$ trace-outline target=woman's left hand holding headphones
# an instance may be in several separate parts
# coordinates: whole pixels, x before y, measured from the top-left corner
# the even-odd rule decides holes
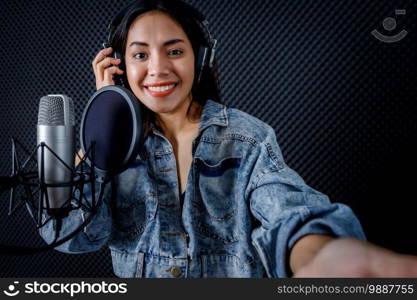
[[[103,87],[110,85],[115,85],[113,78],[113,74],[122,75],[123,71],[118,66],[121,62],[121,60],[108,56],[112,53],[113,49],[110,47],[100,50],[92,62],[92,68],[93,66],[94,73],[96,80],[96,88],[97,90]]]

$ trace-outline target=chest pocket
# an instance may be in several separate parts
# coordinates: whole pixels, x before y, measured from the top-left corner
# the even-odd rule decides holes
[[[149,193],[136,196],[132,194],[130,198],[119,197],[116,204],[113,209],[113,223],[116,236],[121,238],[134,239],[144,231],[148,223],[155,218],[157,207],[157,202],[156,197],[153,193]]]
[[[148,174],[148,165],[146,161],[141,160],[137,160],[133,165],[117,177],[117,186],[115,194],[115,200],[112,205],[113,227],[113,232],[112,239],[113,243],[132,241],[143,233],[148,224],[155,218],[158,204],[156,194],[149,183]]]
[[[195,219],[199,233],[212,240],[225,244],[237,241],[236,217],[238,201],[236,200],[239,178],[239,172],[241,161],[241,157],[227,157],[217,161],[211,161],[197,157],[195,157],[195,180],[198,189],[192,203],[195,210],[196,210]]]

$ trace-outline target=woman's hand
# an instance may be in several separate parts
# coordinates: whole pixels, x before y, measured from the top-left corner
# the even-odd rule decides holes
[[[324,245],[311,260],[300,268],[294,275],[294,277],[417,277],[417,256],[399,254],[392,251],[375,245],[370,243],[350,238],[334,239]]]
[[[114,74],[121,75],[124,73],[117,65],[119,65],[121,61],[120,59],[116,59],[109,56],[112,52],[112,47],[106,48],[98,52],[92,63],[92,68],[93,66],[94,73],[96,80],[96,88],[97,90],[105,86],[111,85],[115,84],[113,77]]]
[[[82,149],[79,149],[79,150],[75,157],[75,166],[78,166],[81,161],[81,160],[84,156],[84,153]]]

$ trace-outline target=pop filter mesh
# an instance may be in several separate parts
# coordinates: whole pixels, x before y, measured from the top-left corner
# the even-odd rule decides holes
[[[134,138],[133,133],[133,123],[132,112],[128,103],[121,94],[114,91],[104,91],[97,96],[91,103],[85,116],[83,134],[84,132],[84,144],[85,150],[89,149],[93,141],[95,141],[94,162],[97,167],[105,171],[116,172],[122,168]],[[91,162],[92,157],[91,154],[87,156]]]

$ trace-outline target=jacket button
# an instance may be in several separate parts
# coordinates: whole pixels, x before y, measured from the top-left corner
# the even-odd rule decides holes
[[[179,277],[181,274],[181,269],[178,267],[172,267],[170,271],[173,276],[175,277]]]

